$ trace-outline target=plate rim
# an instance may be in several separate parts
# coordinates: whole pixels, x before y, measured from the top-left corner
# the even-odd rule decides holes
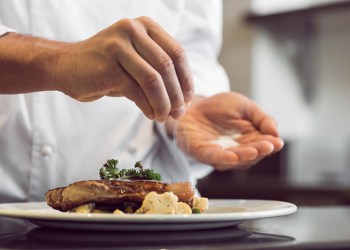
[[[185,215],[152,214],[125,214],[120,216],[111,214],[84,214],[60,213],[47,206],[46,202],[30,202],[0,203],[0,216],[33,220],[41,220],[60,221],[75,222],[108,223],[116,223],[120,222],[135,223],[203,223],[231,221],[243,221],[255,219],[260,219],[276,217],[287,215],[297,212],[297,206],[294,204],[289,202],[274,200],[250,199],[209,199],[210,206],[216,206],[215,203],[226,202],[234,203],[238,206],[243,203],[256,202],[275,203],[281,206],[279,208],[256,211],[246,211],[223,213],[208,213]],[[42,206],[41,208],[24,210],[18,209],[8,209],[2,207],[6,206],[29,206],[32,205]],[[47,209],[51,209],[55,212],[49,214],[44,212],[38,212],[37,210]]]

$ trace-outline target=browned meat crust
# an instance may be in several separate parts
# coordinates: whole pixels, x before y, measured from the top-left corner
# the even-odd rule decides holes
[[[81,181],[73,183],[68,186],[49,190],[46,194],[46,200],[48,205],[55,209],[65,212],[79,205],[91,202],[103,204],[114,204],[126,201],[142,202],[147,194],[152,191],[154,191],[158,193],[171,192],[178,196],[179,200],[188,204],[191,205],[194,195],[194,191],[190,183],[186,182],[169,184],[157,181],[135,180],[131,181],[117,180],[91,180],[87,181]]]

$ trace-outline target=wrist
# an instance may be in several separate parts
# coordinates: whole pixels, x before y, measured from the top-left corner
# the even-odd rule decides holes
[[[59,49],[64,43],[52,41],[48,40],[15,33],[8,33],[0,38],[0,66],[1,70],[0,81],[0,93],[9,93],[9,94],[33,92],[37,91],[56,90],[55,83],[55,74],[57,62],[59,55]]]
[[[33,46],[35,46],[36,50],[35,56],[33,56],[33,65],[36,65],[37,71],[43,75],[39,82],[41,83],[41,90],[50,91],[54,91],[59,90],[59,85],[57,68],[58,62],[63,50],[62,48],[64,47],[66,43],[62,42],[48,40],[36,38],[34,42]]]

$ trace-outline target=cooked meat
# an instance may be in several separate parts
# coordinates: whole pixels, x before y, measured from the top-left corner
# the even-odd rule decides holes
[[[82,204],[93,202],[100,204],[117,204],[125,201],[142,202],[147,194],[152,191],[160,194],[166,192],[172,192],[180,199],[178,200],[191,205],[194,195],[193,189],[190,183],[186,182],[169,184],[157,181],[139,180],[134,180],[130,181],[124,180],[91,180],[87,181],[81,181],[73,183],[68,186],[49,190],[46,194],[46,198],[47,204],[53,208],[64,212]]]

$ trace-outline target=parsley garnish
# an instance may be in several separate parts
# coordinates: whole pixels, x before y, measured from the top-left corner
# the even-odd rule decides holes
[[[111,160],[107,160],[107,161],[99,171],[100,178],[103,180],[125,179],[130,180],[141,179],[154,180],[161,181],[162,179],[161,174],[157,173],[152,169],[144,169],[141,162],[139,161],[135,163],[134,169],[118,169],[117,167],[118,161],[114,159],[109,159]]]

